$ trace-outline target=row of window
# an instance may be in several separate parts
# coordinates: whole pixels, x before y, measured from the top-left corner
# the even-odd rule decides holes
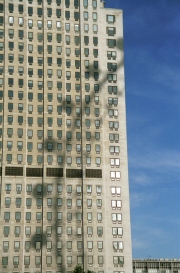
[[[122,237],[123,233],[123,231],[122,227],[113,227],[112,230],[112,234],[115,239],[118,235],[118,237]],[[19,237],[21,233],[21,227],[19,226],[15,226],[14,229],[14,233],[16,237]],[[8,237],[10,233],[10,226],[4,226],[4,232],[3,232],[5,237]],[[97,227],[96,231],[98,236],[98,237],[102,237],[103,233],[103,227]],[[25,227],[25,233],[26,237],[29,237],[31,234],[31,227],[27,227],[29,226]],[[57,226],[56,231],[57,235],[59,235],[63,234],[63,227],[61,226]],[[52,226],[47,226],[46,228],[46,232],[47,236],[51,236],[52,232]],[[36,236],[39,237],[42,233],[42,229],[39,225],[37,228],[36,226]],[[87,235],[93,235],[93,227],[91,226],[87,226]],[[68,235],[72,235],[73,233],[73,228],[71,227],[67,227],[66,230],[66,234]],[[76,230],[76,235],[82,235],[82,227],[77,227]]]
[[[93,8],[97,8],[97,0],[93,0],[89,3],[88,0],[84,0],[83,3],[83,4],[85,8],[89,7],[90,3],[91,3],[91,4]],[[14,4],[9,3],[8,8],[9,6],[9,12],[13,12],[14,10]],[[80,7],[79,6],[79,0],[75,0],[73,1],[74,5],[72,5],[76,8]],[[23,12],[24,10],[23,5],[19,4],[18,6],[18,10],[19,12]],[[65,0],[65,4],[66,8],[69,8],[70,6],[70,0]],[[3,12],[4,10],[4,5],[2,4],[0,4],[0,12]],[[59,6],[61,5],[61,0],[57,0],[55,1],[58,7]],[[50,5],[51,5],[53,1],[54,2],[53,0],[47,0],[47,4]],[[37,3],[39,5],[43,4],[42,3],[42,0],[38,0]],[[33,0],[28,0],[29,4],[32,4],[33,2]],[[24,0],[18,0],[21,2]]]
[[[58,151],[62,151],[62,143],[57,143],[56,147],[54,147],[52,142],[48,142],[46,148],[49,151],[53,151],[53,149],[57,149]],[[18,150],[22,150],[23,148],[23,141],[17,141],[17,148]],[[100,153],[101,151],[101,146],[99,144],[95,144],[94,150],[95,148],[96,153]],[[10,150],[13,148],[13,141],[7,141],[7,149]],[[44,147],[43,143],[37,143],[37,149],[38,151],[42,151]],[[66,150],[67,152],[71,152],[72,150],[72,144],[66,144]],[[31,151],[33,148],[33,144],[32,142],[28,142],[27,145],[27,149]],[[76,144],[76,152],[79,153],[81,152],[81,144]],[[87,144],[86,146],[86,150],[87,152],[91,152],[92,148],[91,149],[91,144]],[[2,142],[0,142],[1,143],[0,146],[2,149]]]
[[[58,125],[58,127],[61,127],[63,123],[62,122],[62,118],[59,118],[47,117],[47,123],[45,123],[49,126],[52,126],[53,124],[53,123]],[[37,121],[38,126],[42,127],[42,126],[44,123],[44,119],[38,116]],[[34,124],[35,124],[33,117],[28,117],[27,122],[27,124],[31,126]],[[12,115],[8,115],[7,120],[10,125],[13,123],[14,118]],[[24,120],[23,116],[17,116],[17,121],[21,126]],[[100,127],[100,120],[95,120],[94,123],[95,127],[98,128]],[[67,127],[71,127],[71,120],[67,119],[66,122]],[[95,108],[95,116],[99,116],[99,108]],[[88,115],[90,114],[90,108],[86,108],[88,109],[85,109],[85,114]],[[67,110],[67,115],[71,115],[71,109],[69,106]],[[48,107],[48,113],[50,114],[53,112],[51,107]],[[80,126],[82,125],[77,122],[76,126],[79,128],[82,127]],[[68,133],[67,131],[66,138],[68,139],[73,137],[71,136],[69,137]],[[2,123],[2,116],[0,116],[0,123]],[[91,120],[90,123],[88,126],[89,129],[91,125],[92,127]],[[22,113],[23,110],[18,110]],[[56,123],[52,121],[56,120]],[[112,118],[112,115],[111,116]],[[9,136],[9,133],[8,134]]]
[[[59,183],[56,187],[51,184],[47,184],[47,189],[46,189],[48,194],[51,194],[54,187],[55,192],[59,193],[57,194],[62,194],[63,192],[63,186],[60,184]],[[121,194],[121,188],[119,187],[111,187],[110,189],[112,196],[116,196],[114,195],[120,196]],[[73,186],[71,185],[67,185],[66,187],[66,191],[68,195],[70,195],[74,192],[73,190]],[[40,184],[36,185],[36,191],[37,195],[41,195],[42,193],[42,186],[43,185]],[[91,195],[93,191],[93,189],[92,185],[87,185],[86,187],[86,191],[88,195]],[[27,194],[31,194],[32,192],[33,187],[31,183],[26,186],[26,190]],[[9,194],[12,189],[12,185],[10,184],[5,184],[5,189]],[[82,193],[82,186],[78,185],[75,188],[76,192],[78,195]],[[22,184],[16,184],[16,189],[17,193],[21,193],[22,189]],[[96,186],[96,192],[99,196],[102,192],[102,186],[98,186],[100,185]],[[60,202],[60,201],[61,200],[57,201]]]
[[[107,78],[108,82],[117,82],[117,75],[115,74],[107,74]],[[18,82],[19,88],[23,88],[24,84],[24,79],[18,79]],[[34,81],[32,80],[28,80],[28,88],[31,89],[34,87]],[[12,87],[14,84],[14,78],[8,78],[8,85]],[[93,77],[95,81],[98,81],[99,79],[99,72],[94,72]],[[47,81],[47,86],[50,91],[53,87],[53,81]],[[81,72],[75,72],[74,78],[75,76],[76,80],[80,80],[81,76]],[[91,73],[89,72],[85,72],[84,77],[85,75],[85,80],[89,80],[91,77]],[[66,79],[69,80],[71,79],[71,71],[66,71]],[[38,89],[42,89],[43,87],[43,83],[42,81],[38,81],[38,83],[36,83],[38,87]],[[62,83],[60,82],[56,82],[56,86],[54,86],[58,89],[61,89],[62,87]],[[12,66],[9,67],[9,68],[11,72],[8,73],[13,74],[14,70]],[[3,78],[0,78],[0,86],[4,85],[3,84]],[[33,73],[31,70],[28,71],[28,72],[32,77]],[[60,73],[58,70],[58,75],[62,75],[62,71],[60,69]],[[23,74],[21,67],[20,69],[21,73],[19,74]],[[40,69],[39,72],[39,76],[42,71]],[[61,78],[61,76],[57,76],[60,78]],[[42,73],[41,76],[39,77],[42,77]],[[49,73],[48,75],[50,75]]]
[[[56,215],[56,220],[54,217],[55,215],[51,212],[47,212],[46,219],[48,221],[55,220],[59,222],[63,221],[63,213],[61,212],[57,212]],[[111,216],[111,220],[115,223],[118,221],[120,224],[122,221],[122,214],[120,213],[112,213]],[[121,209],[123,203],[119,200],[112,200],[111,202],[111,206],[113,210],[116,209]],[[26,205],[27,209],[31,209],[32,203],[32,199],[30,198],[26,198]],[[30,222],[32,218],[32,216],[31,212],[26,212],[25,215],[25,221]],[[102,222],[103,218],[103,214],[98,212],[96,216],[96,221],[97,219],[98,223]],[[66,219],[69,224],[71,222],[73,218],[73,214],[68,212],[66,216]],[[22,203],[22,202],[21,198],[16,198],[15,202],[16,206],[16,208],[20,208]],[[6,208],[9,208],[11,204],[11,198],[6,197],[5,200],[5,204]],[[57,198],[57,207],[62,209],[63,203],[63,202],[62,198]],[[90,212],[87,213],[87,218],[88,222],[92,222],[94,213]],[[41,198],[37,198],[36,200],[36,204],[37,208],[41,208],[42,204],[42,200]],[[20,221],[22,217],[21,216],[21,212],[15,212],[15,219],[16,221]],[[5,212],[4,215],[4,220],[9,222],[10,218],[10,212]],[[52,198],[47,198],[47,206],[48,208],[52,208]],[[97,208],[101,208],[102,204],[102,200],[97,198],[96,202]],[[82,218],[82,214],[76,213],[76,220],[81,223]],[[76,203],[77,208],[81,208],[82,204],[82,200],[78,199],[77,198]],[[37,212],[36,215],[36,220],[41,222],[42,218],[42,214]],[[72,199],[67,199],[67,208],[71,208],[72,206]],[[92,207],[92,199],[87,199],[87,207],[90,208]]]
[[[120,151],[120,150],[119,146],[110,146],[109,148],[110,154],[114,154],[119,155]],[[53,149],[53,144],[52,142],[48,142],[46,147],[49,152],[52,152],[55,147]],[[18,140],[17,145],[18,150],[22,150],[23,148],[23,142]],[[42,151],[44,146],[43,143],[37,143],[37,149],[38,151]],[[7,146],[8,150],[11,150],[13,147],[13,142],[11,141],[7,141]],[[101,152],[101,148],[99,144],[95,144],[95,149],[96,153],[100,153]],[[28,141],[27,146],[28,151],[31,151],[33,148],[33,143]],[[66,144],[66,151],[70,153],[72,150],[72,144]],[[92,151],[91,146],[91,144],[86,144],[86,152],[89,153]],[[80,144],[76,144],[76,152],[79,153],[81,152],[81,146]],[[58,151],[62,151],[62,143],[57,143],[57,149]],[[110,160],[111,164],[113,164],[113,160],[112,163],[110,158]]]
[[[55,75],[59,77],[57,78],[61,78],[63,74],[61,69],[57,69],[55,70],[51,69],[47,69],[47,71],[48,72],[44,73],[43,69],[37,69],[37,73],[36,71],[35,74],[33,68],[28,68],[28,70],[27,72],[29,77],[33,77],[32,76],[37,74],[39,78],[44,76],[44,74],[48,76],[48,77],[52,77],[54,73],[52,72],[56,72]],[[17,69],[20,76],[24,74],[24,68],[23,66],[19,66]],[[12,75],[15,71],[14,66],[8,66],[8,73]],[[75,60],[75,66],[78,70],[80,67],[80,60]],[[66,60],[66,64],[67,68],[70,68],[71,64],[71,60],[67,59]],[[94,69],[98,69],[98,61],[94,61],[93,66]],[[85,67],[88,68],[89,68],[89,60],[85,60],[84,63]],[[108,63],[108,65],[112,66],[112,64],[115,68],[116,64],[116,63]],[[69,71],[66,71],[66,77],[72,76],[70,74],[69,76]],[[3,68],[2,66],[0,74],[1,73],[3,73]],[[87,72],[85,73],[89,73],[91,72]],[[91,75],[90,73],[89,75]],[[95,75],[94,76],[95,78]],[[85,77],[86,79],[86,76]],[[2,79],[1,80],[2,82]]]
[[[114,251],[121,250],[123,250],[123,242],[113,242],[113,247]],[[16,252],[20,250],[22,248],[21,243],[20,241],[14,241],[14,249]],[[29,241],[25,241],[25,245],[24,247],[26,251],[28,251],[33,247],[31,242]],[[53,242],[51,241],[46,241],[46,249],[49,251],[51,251],[53,247]],[[9,249],[9,241],[3,241],[3,249],[6,253]],[[96,247],[94,242],[92,241],[88,241],[87,243],[87,247],[88,249],[92,249]],[[96,243],[98,251],[103,249],[103,241],[97,241]],[[71,241],[67,241],[66,244],[66,248],[71,251],[73,246],[73,242]],[[36,241],[34,247],[36,250],[40,250],[42,246],[41,245],[41,241]],[[56,244],[56,248],[58,249],[62,249],[62,241],[57,241]],[[78,250],[82,250],[82,241],[77,241],[77,248]]]
[[[43,88],[43,81],[40,81],[36,82],[36,86],[34,86],[34,81],[32,80],[28,80],[28,88],[30,89],[38,87],[38,89],[42,90]],[[49,90],[52,90],[53,87],[59,89],[57,90],[61,90],[62,88],[62,82],[57,81],[55,86],[53,86],[53,81],[47,81],[47,86]],[[109,82],[116,82],[117,80],[117,75],[109,74],[107,76]],[[18,79],[18,82],[19,88],[23,88],[24,86],[24,79]],[[8,84],[11,88],[14,84],[14,78],[8,78]],[[77,81],[79,81],[81,77],[81,73],[79,72],[75,72],[75,75],[74,75]],[[66,71],[66,78],[67,80],[71,80],[71,71]],[[94,80],[97,81],[98,81],[99,77],[99,72],[94,72]],[[85,72],[85,79],[88,80],[90,79],[90,72]],[[0,86],[4,85],[3,84],[3,80],[4,79],[0,78]],[[28,97],[30,100],[30,95]],[[42,93],[41,96],[43,95]],[[39,94],[38,96],[40,96]]]
[[[116,107],[118,104],[118,98],[108,98],[108,102],[109,106],[113,106],[112,105]],[[118,115],[118,110],[110,109],[108,111],[108,115],[111,117],[117,117]],[[56,108],[56,112],[60,115],[61,115],[63,111],[63,107],[59,104]],[[10,113],[14,110],[14,104],[10,101],[7,106]],[[24,106],[23,103],[18,103],[17,108],[17,109],[20,113],[24,110]],[[65,110],[68,116],[72,114],[73,107],[68,106]],[[85,115],[90,115],[91,113],[91,107],[84,107]],[[47,112],[52,115],[53,109],[53,105],[48,105],[47,108]],[[37,124],[38,124],[42,125],[44,121],[42,120],[45,120],[41,117],[37,117]],[[80,115],[81,113],[81,108],[79,107],[75,107],[75,111],[76,115]],[[99,116],[100,114],[100,109],[98,108],[94,108],[94,112],[95,116]],[[47,117],[47,124],[53,123],[53,121],[55,118],[51,117]],[[86,104],[89,104],[90,102],[91,97],[86,95],[85,100]],[[29,114],[32,114],[33,110],[33,109],[32,105],[28,105],[28,110]],[[13,119],[13,115],[8,115],[8,123],[12,123]],[[95,96],[94,99],[95,104],[99,104],[99,96]],[[100,120],[95,120],[95,127],[100,127]],[[76,103],[79,104],[80,102],[80,96],[76,96]],[[56,118],[57,119],[57,124],[61,123],[62,126],[62,119]],[[4,104],[0,103],[0,111],[4,110],[3,109],[3,105]],[[39,111],[44,109],[39,109],[38,105],[38,113],[42,113],[42,111]],[[66,101],[67,105],[71,103],[71,100],[67,101],[69,102]],[[21,120],[20,116],[17,119],[20,124],[19,120]],[[112,126],[109,122],[109,128],[113,127]],[[10,97],[11,98],[13,97],[13,93]],[[116,121],[115,124],[119,127]],[[58,98],[59,100],[59,96],[57,96]],[[31,121],[30,124],[32,124]],[[81,125],[77,126],[80,127],[80,126]],[[7,94],[10,95],[12,94]],[[60,102],[62,101],[57,101]]]
[[[95,138],[95,140],[99,141],[100,139],[100,132],[95,132],[95,133],[92,137],[91,132],[86,132],[86,140],[89,141],[91,140],[91,137]],[[38,129],[37,134],[38,139],[42,139],[44,135],[44,131],[43,130],[39,130]],[[68,131],[66,135],[67,141],[71,141],[73,136],[71,131]],[[17,136],[20,138],[24,137],[23,136],[23,129],[19,128],[17,130]],[[11,138],[13,135],[13,128],[8,128],[7,131],[7,136]],[[51,139],[53,138],[53,134],[54,130],[48,130],[47,132],[47,136],[50,140]],[[33,130],[28,129],[27,132],[27,136],[30,140],[33,136]],[[58,139],[62,139],[62,130],[57,130],[57,137]],[[76,140],[80,141],[81,139],[81,132],[76,132]],[[2,136],[2,127],[0,130],[0,136]],[[55,138],[55,133],[54,136]]]
[[[112,233],[114,236],[119,235],[117,236],[122,236],[122,228],[118,227],[114,228],[112,228]],[[21,233],[21,227],[19,226],[15,226],[14,229],[14,235],[17,237],[19,237]],[[4,232],[3,230],[4,237],[8,237],[10,233],[10,226],[4,226]],[[103,233],[103,227],[97,227],[96,232],[96,234],[99,236],[97,237],[102,237]],[[52,226],[46,226],[46,232],[47,236],[51,236],[53,228]],[[31,228],[30,226],[26,226],[25,229],[25,233],[26,237],[29,237],[31,234]],[[42,236],[42,228],[43,227],[40,226],[36,227],[36,235],[38,238],[41,234]],[[61,226],[57,226],[56,231],[57,235],[61,235],[63,232],[63,227]],[[91,226],[87,226],[87,235],[93,235],[93,227]],[[66,229],[66,234],[68,235],[72,235],[73,233],[73,228],[69,226]],[[82,227],[77,227],[76,230],[76,235],[82,235]],[[77,212],[78,221],[82,221],[82,214],[80,213],[78,214]],[[95,231],[95,228],[94,229]]]
[[[53,149],[53,143],[49,142],[47,144],[47,148],[48,152],[52,152],[54,148],[58,150],[56,151],[62,151],[62,143],[57,143],[57,147],[56,148],[54,147]],[[120,149],[119,151],[119,146],[111,146],[110,145],[109,150],[112,156],[112,154],[119,155]],[[120,163],[119,159],[116,159],[118,160],[112,158],[111,160],[110,158],[110,163],[113,165],[119,165]],[[27,142],[27,146],[28,152],[31,152],[33,149],[33,142]],[[13,147],[13,141],[7,141],[7,148],[10,152]],[[23,148],[23,141],[18,141],[17,144],[17,148],[20,152]],[[98,155],[101,152],[101,148],[99,144],[95,144],[95,151]],[[40,152],[44,151],[43,150],[43,143],[37,143],[37,150]],[[72,150],[72,144],[67,144],[66,147],[66,151],[70,153]],[[81,153],[81,144],[76,144],[76,151],[78,154]],[[86,147],[87,154],[91,152],[91,144],[87,144]],[[2,141],[0,141],[0,150],[2,147]],[[87,161],[88,163],[88,160],[92,160],[91,159],[87,159]],[[63,158],[61,161],[62,162]]]
[[[124,257],[122,256],[117,256],[113,257],[113,264],[116,265],[123,265],[124,263]],[[32,257],[30,256],[25,256],[24,259],[24,264],[25,266],[29,266],[31,263]],[[14,256],[13,259],[13,264],[14,266],[18,266],[20,262],[20,257],[18,256]],[[36,266],[40,266],[41,264],[41,256],[34,256],[36,257],[32,260],[35,260],[35,264]],[[51,256],[46,256],[46,265],[51,265],[53,261],[53,257]],[[68,265],[72,265],[73,261],[74,260],[72,256],[67,256],[66,259],[67,259],[66,261]],[[104,262],[104,257],[102,256],[97,256],[97,261],[99,265],[102,265]],[[91,265],[93,264],[93,258],[95,257],[87,255],[87,262],[90,266]],[[7,266],[8,264],[8,257],[2,257],[2,264],[3,266]],[[59,265],[63,264],[62,263],[62,256],[56,256],[56,263]],[[77,256],[77,264],[82,264],[83,262],[83,257],[81,256]],[[50,271],[45,271],[48,272],[52,272]],[[103,272],[101,271],[100,271],[98,272]]]
[[[67,156],[66,158],[66,162],[67,166],[71,166],[74,162],[75,161],[77,165],[78,166],[82,164],[82,159],[81,157],[77,157],[73,159],[71,156]],[[53,162],[53,159],[55,162],[55,159],[53,155],[48,155],[47,158],[47,162],[50,166]],[[12,162],[13,156],[12,154],[7,154],[6,156],[6,160],[9,165]],[[43,157],[44,156],[39,155],[37,156],[36,157],[37,161],[35,161],[39,164],[41,164],[44,162]],[[22,163],[23,159],[23,155],[21,154],[17,154],[17,163],[20,164]],[[100,157],[96,157],[95,159],[95,163],[97,167],[100,167],[101,163],[101,159]],[[57,156],[56,160],[59,165],[63,164],[63,157],[61,156]],[[27,163],[30,164],[33,162],[33,155],[27,155]],[[87,165],[91,165],[91,157],[87,157],[86,159],[86,163]]]
[[[56,215],[56,219],[55,216],[52,212],[47,212],[46,217],[47,222],[54,220],[61,222],[63,219],[63,213],[61,212],[57,212]],[[4,218],[5,222],[10,221],[10,216],[17,221],[15,222],[23,220],[21,212],[15,212],[15,213],[14,217],[12,217],[12,213],[8,212],[4,212]],[[121,214],[112,214],[112,220],[115,221],[121,221]],[[30,222],[32,218],[32,214],[31,212],[27,212],[25,213],[25,217],[24,219],[29,222]],[[112,203],[112,207],[113,209],[117,208],[121,209],[121,202],[119,201],[113,201],[117,203]],[[42,220],[42,213],[40,212],[36,212],[36,218],[37,222]],[[77,208],[82,208],[82,200],[77,198],[76,203]],[[101,208],[102,206],[102,200],[97,198],[96,202],[97,208]],[[6,197],[5,201],[6,207],[10,207],[11,199]],[[72,207],[72,199],[67,199],[67,207],[68,209]],[[29,209],[30,209],[32,200],[30,199],[26,199],[26,204]],[[100,222],[102,221],[102,213],[97,213],[97,221]],[[21,199],[19,198],[17,199],[16,200],[16,205],[19,209],[21,205]],[[88,213],[87,215],[87,219],[88,221],[92,221],[92,213]],[[68,222],[72,221],[72,212],[69,216],[69,213],[67,216],[67,220]],[[42,198],[36,201],[38,202],[41,201],[38,205],[39,208],[42,204]],[[87,199],[91,201],[87,203],[89,209],[89,205],[93,206],[92,205],[92,199]],[[49,207],[49,201],[52,202],[52,199],[49,199],[47,203]]]
[[[111,207],[114,209],[121,209],[122,205],[122,201],[120,200],[112,200],[111,203]],[[10,207],[11,203],[11,198],[6,196],[5,200],[5,204],[6,208]],[[118,221],[121,221],[121,214],[112,214],[112,218],[113,222],[117,218]],[[57,198],[57,207],[60,208],[63,206],[63,199],[61,198]],[[26,205],[29,209],[32,205],[32,198],[26,198]],[[68,208],[72,207],[73,201],[73,199],[66,199],[66,204]],[[18,197],[17,197],[15,201],[17,207],[20,207],[22,203],[22,199]],[[36,201],[36,206],[40,208],[42,205],[42,198],[37,198]],[[82,206],[82,199],[78,199],[77,198],[76,203],[77,208],[83,207]],[[96,199],[96,205],[98,208],[102,207],[102,199]],[[50,209],[52,206],[52,202],[53,202],[52,198],[47,198],[47,205]],[[57,220],[62,220],[63,217],[62,212],[57,212]],[[92,199],[87,199],[87,208],[92,207]],[[26,212],[26,216],[25,219],[27,220],[31,220],[31,212]],[[47,212],[47,220],[52,220],[52,212]],[[97,213],[97,219],[98,221],[102,221],[102,213]],[[17,212],[18,215],[15,215],[15,219],[21,219],[21,212]],[[92,220],[92,214],[90,211],[87,216],[87,220]],[[69,218],[66,219],[69,220]],[[94,204],[95,206],[95,201]],[[9,216],[10,218],[10,213]],[[72,213],[71,216],[72,218]]]
[[[46,219],[48,222],[54,220],[61,222],[63,219],[63,213],[61,212],[57,212],[56,214],[56,218],[53,217],[53,213],[51,212],[47,212],[46,217]],[[17,222],[21,221],[22,215],[21,217],[21,212],[16,211],[14,217],[11,217],[17,221],[15,222]],[[12,216],[12,213],[8,212],[4,212],[4,220],[7,221],[5,222],[10,221],[10,217]],[[26,212],[25,215],[25,219],[27,222],[31,221],[32,217],[32,213],[30,212]],[[36,219],[37,221],[41,221],[42,219],[42,213],[40,212],[36,212]],[[77,198],[76,203],[77,208],[81,208],[82,206],[82,200]],[[101,199],[97,199],[96,202],[97,208],[100,208],[102,205],[102,201]],[[72,207],[72,199],[67,199],[67,207],[68,209]],[[97,213],[97,221],[100,222],[102,221],[102,213]],[[88,221],[92,221],[92,213],[88,213],[87,215],[87,219]],[[113,215],[112,217],[118,217],[117,215]],[[68,219],[68,222],[72,220],[73,219]],[[9,199],[5,200],[9,203]],[[19,207],[20,207],[19,203],[18,206]],[[43,215],[43,218],[45,221],[44,217]],[[19,202],[19,200],[16,201]],[[10,206],[9,204],[7,205]]]
[[[114,256],[113,259],[113,264],[115,265],[119,265],[123,266],[124,262],[124,257],[122,256]],[[18,266],[20,262],[20,257],[18,256],[13,256],[13,265]],[[30,257],[31,256],[25,256],[24,259],[24,265],[26,265],[26,266],[31,264]],[[36,266],[41,265],[41,256],[35,256],[35,264]],[[53,260],[52,256],[48,256],[50,255],[46,256],[46,263],[47,265],[51,265]],[[99,264],[103,264],[104,262],[103,256],[97,256],[98,265]],[[60,255],[56,257],[56,260],[57,264],[61,265],[62,263],[62,255],[61,257]],[[8,257],[2,257],[2,265],[8,265]],[[88,264],[93,264],[93,256],[89,256],[89,255],[87,256]],[[72,264],[73,258],[72,256],[67,256],[67,264]],[[82,264],[83,260],[83,258],[82,256],[78,256],[77,258],[77,262],[78,264]],[[16,242],[17,247],[18,246],[18,242]],[[91,244],[89,241],[89,245]],[[41,243],[39,242],[38,242],[36,243]],[[37,245],[39,248],[38,244]],[[89,247],[88,249],[90,249]]]
[[[47,60],[48,66],[55,65],[55,64],[52,57],[47,57]],[[114,52],[115,51],[108,51],[107,53],[109,57],[107,58],[111,58],[115,59],[116,58]],[[43,64],[43,59],[42,57],[38,57],[37,62],[39,66],[42,66]],[[13,63],[14,59],[14,54],[9,54],[8,57],[9,62]],[[18,55],[18,59],[19,63],[23,63],[24,61],[24,55]],[[33,64],[33,56],[29,56],[28,59],[29,66]],[[98,57],[98,49],[93,49],[93,53],[94,57]],[[57,58],[56,60],[56,64],[61,65],[62,65],[62,60],[61,58]],[[75,56],[78,57],[80,56],[80,51],[79,49],[75,49]],[[86,57],[90,56],[89,55],[89,49],[85,48],[84,51]],[[0,53],[0,62],[3,62],[4,60],[4,54]],[[70,60],[66,60],[66,66],[69,67],[71,66],[71,62]],[[57,47],[58,54],[61,54],[62,50],[62,47]],[[96,62],[94,62],[94,68],[97,68],[98,63]],[[42,47],[38,49],[42,51],[38,51],[40,52],[43,53],[43,48]],[[88,65],[88,60],[86,60],[84,65]],[[1,67],[1,74],[3,71],[3,67]],[[76,65],[79,65],[78,61],[77,63],[76,61]],[[8,44],[11,46],[13,46],[13,44]],[[22,46],[22,44],[19,45]],[[21,67],[20,71],[22,69]]]
[[[62,25],[61,21],[55,21],[55,22],[51,20],[47,20],[47,26],[48,30],[49,30],[55,27],[56,24],[56,30],[61,30]],[[16,19],[16,16],[14,19],[14,16],[9,16],[9,18],[8,20],[10,25],[14,24]],[[43,21],[41,20],[37,20],[37,26],[40,31],[43,27]],[[19,17],[18,20],[18,24],[19,26],[23,26],[24,24],[24,17]],[[34,25],[33,21],[32,19],[28,19],[28,26],[30,30]],[[93,21],[97,21],[98,17],[98,15],[95,11],[94,13],[93,11],[92,16]],[[76,21],[79,20],[79,12],[74,12],[74,18]],[[83,17],[84,15],[84,20],[88,20],[89,18],[89,14],[88,12],[84,12]],[[97,32],[97,25],[94,25],[93,27],[93,31],[96,32]],[[65,29],[68,30],[68,26],[66,27],[70,23],[65,23]],[[76,31],[78,30],[79,32],[79,27],[75,27],[75,24],[74,26],[74,30]],[[107,31],[107,33],[109,33],[108,29]],[[85,29],[86,29],[85,25],[84,28]],[[107,28],[110,29],[109,27]],[[70,31],[70,28],[69,29]]]

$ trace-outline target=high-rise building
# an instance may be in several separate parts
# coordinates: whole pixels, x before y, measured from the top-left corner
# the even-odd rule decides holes
[[[0,258],[0,273],[71,273],[76,265],[98,273],[132,273],[130,222],[127,153],[126,122],[124,78],[122,10],[106,9],[102,0],[0,0],[0,141],[1,181]]]

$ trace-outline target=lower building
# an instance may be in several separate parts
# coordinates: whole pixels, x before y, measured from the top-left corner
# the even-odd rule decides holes
[[[133,273],[180,273],[180,259],[144,259],[146,260],[138,259],[134,259],[133,262]]]

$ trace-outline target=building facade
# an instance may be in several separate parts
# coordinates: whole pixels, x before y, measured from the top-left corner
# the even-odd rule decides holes
[[[138,259],[134,259],[133,262],[133,273],[180,273],[180,259],[144,259],[146,260]]]
[[[76,265],[81,265],[84,269],[100,273],[132,273],[132,267],[127,154],[125,96],[124,78],[122,10],[106,9],[103,2],[99,0],[0,0],[0,118],[1,204],[0,235],[0,273],[71,273]]]

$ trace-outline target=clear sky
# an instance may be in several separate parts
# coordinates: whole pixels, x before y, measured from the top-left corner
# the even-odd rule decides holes
[[[118,8],[123,9],[124,19],[124,40],[125,62],[126,94],[129,171],[131,206],[131,217],[133,252],[133,258],[180,258],[180,0],[106,0],[106,7]]]

